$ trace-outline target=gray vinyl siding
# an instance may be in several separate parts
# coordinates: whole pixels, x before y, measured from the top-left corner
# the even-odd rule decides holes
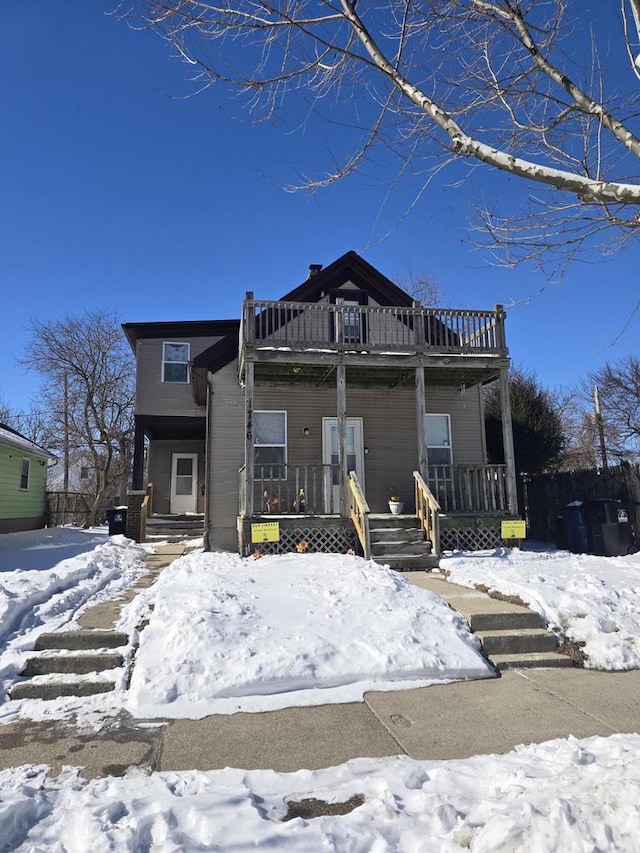
[[[244,462],[244,393],[238,382],[238,366],[235,360],[211,376],[213,391],[210,427],[210,469],[209,492],[210,498],[209,517],[211,550],[222,549],[238,551],[237,520],[239,509],[239,470]]]
[[[138,340],[137,347],[136,390],[136,414],[199,416],[204,415],[204,407],[195,405],[191,383],[174,383],[162,381],[163,345],[164,341],[190,344],[190,359],[192,360],[203,351],[221,339],[220,337],[193,338],[181,337],[173,337],[165,339],[151,338]]]
[[[166,514],[170,512],[170,494],[172,453],[198,453],[198,473],[197,512],[204,512],[204,498],[202,492],[202,487],[205,482],[205,442],[196,440],[156,440],[149,443],[148,471],[148,481],[153,484],[153,513]]]
[[[347,416],[363,418],[363,439],[365,450],[365,492],[372,512],[388,511],[387,501],[392,487],[398,488],[401,497],[409,506],[413,505],[413,472],[418,466],[418,448],[415,397],[413,389],[383,390],[350,389],[347,385]],[[290,464],[316,464],[322,462],[322,418],[336,416],[336,390],[331,387],[304,390],[297,388],[256,386],[254,396],[254,409],[287,410],[287,457]],[[451,415],[453,460],[455,464],[481,464],[485,461],[479,388],[470,388],[462,395],[458,388],[432,388],[426,387],[426,411],[430,413],[446,413]],[[310,434],[303,434],[306,426]]]

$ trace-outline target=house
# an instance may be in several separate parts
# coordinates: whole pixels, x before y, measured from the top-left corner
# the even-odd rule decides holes
[[[508,386],[508,359],[502,306],[483,311],[424,308],[352,250],[324,268],[312,264],[307,280],[278,300],[263,300],[247,292],[240,320],[128,323],[122,327],[138,359],[133,477],[129,519],[135,533],[146,486],[143,477],[145,445],[148,441],[148,481],[153,484],[152,512],[166,514],[202,513],[208,547],[250,552],[267,528],[254,528],[255,523],[278,525],[279,544],[262,543],[260,549],[306,547],[318,550],[345,550],[351,546],[371,554],[371,524],[389,513],[388,498],[397,491],[407,516],[418,516],[420,529],[437,555],[443,547],[493,547],[499,540],[499,520],[518,516]],[[498,379],[502,401],[506,465],[487,464],[483,409],[483,385]]]
[[[0,533],[13,532],[40,528],[45,526],[45,494],[48,464],[55,461],[56,457],[15,430],[0,422]]]

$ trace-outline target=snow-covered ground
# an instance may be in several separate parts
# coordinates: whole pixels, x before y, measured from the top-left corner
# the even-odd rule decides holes
[[[483,585],[508,596],[516,596],[540,614],[549,626],[573,641],[584,644],[585,666],[608,670],[624,670],[640,667],[640,554],[611,558],[589,555],[577,555],[564,551],[547,550],[533,551],[501,548],[494,551],[457,555],[442,561],[442,567],[450,573],[450,581],[467,586]]]
[[[0,718],[11,716],[20,703],[6,702],[7,692],[32,651],[36,637],[44,632],[68,629],[75,626],[78,613],[87,605],[110,599],[134,582],[142,570],[145,551],[123,537],[109,537],[106,528],[84,530],[76,528],[57,528],[0,535]]]
[[[141,620],[143,602],[154,603],[147,627],[142,631],[129,693],[128,709],[137,717],[200,717],[214,713],[269,710],[285,707],[361,700],[366,691],[423,686],[436,682],[489,677],[494,674],[479,653],[479,644],[461,617],[436,596],[411,584],[400,574],[358,557],[330,554],[289,554],[254,560],[227,553],[185,555],[163,571],[154,587],[139,597],[135,619]]]
[[[617,735],[607,738],[558,740],[519,748],[509,754],[452,761],[415,761],[408,758],[359,759],[325,770],[290,773],[228,769],[223,771],[140,774],[83,782],[72,768],[56,779],[48,777],[45,767],[28,767],[0,772],[0,844],[5,850],[81,853],[88,851],[186,851],[205,850],[336,851],[340,853],[408,853],[425,851],[535,851],[541,853],[584,851],[637,851],[640,831],[640,735]],[[289,804],[310,798],[331,803],[362,803],[345,815],[284,820]]]

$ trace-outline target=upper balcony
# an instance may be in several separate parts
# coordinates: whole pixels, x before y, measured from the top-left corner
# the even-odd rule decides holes
[[[436,365],[453,368],[496,368],[498,360],[505,359],[508,353],[505,340],[504,311],[501,305],[490,311],[424,308],[416,304],[411,307],[358,305],[339,299],[335,303],[323,302],[316,303],[257,300],[249,292],[244,303],[240,332],[240,370],[242,375],[245,362],[298,365],[329,364],[339,361],[358,367],[408,367]]]

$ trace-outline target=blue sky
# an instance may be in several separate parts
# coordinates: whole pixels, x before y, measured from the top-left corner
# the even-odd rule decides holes
[[[0,394],[12,407],[26,406],[36,393],[37,379],[15,364],[25,345],[30,315],[46,320],[89,309],[114,309],[123,321],[237,317],[246,289],[263,298],[275,298],[305,280],[309,263],[328,263],[352,248],[391,278],[428,273],[439,283],[444,307],[492,308],[496,303],[516,303],[508,312],[507,333],[513,361],[535,371],[545,386],[568,386],[603,363],[636,351],[640,317],[636,317],[620,340],[612,346],[638,298],[637,248],[590,263],[575,263],[560,282],[535,295],[546,282],[535,269],[505,270],[491,265],[488,257],[474,248],[466,225],[472,199],[482,192],[498,196],[530,191],[525,184],[479,169],[462,182],[452,173],[433,183],[407,218],[401,216],[416,187],[406,183],[378,216],[388,173],[374,167],[314,196],[282,189],[300,173],[318,174],[316,164],[343,143],[336,126],[319,121],[302,128],[293,113],[275,125],[258,123],[221,87],[191,98],[187,67],[175,59],[158,36],[134,31],[107,14],[109,4],[80,4],[75,0],[35,0],[3,9],[0,58],[0,290],[6,323],[0,350]]]

